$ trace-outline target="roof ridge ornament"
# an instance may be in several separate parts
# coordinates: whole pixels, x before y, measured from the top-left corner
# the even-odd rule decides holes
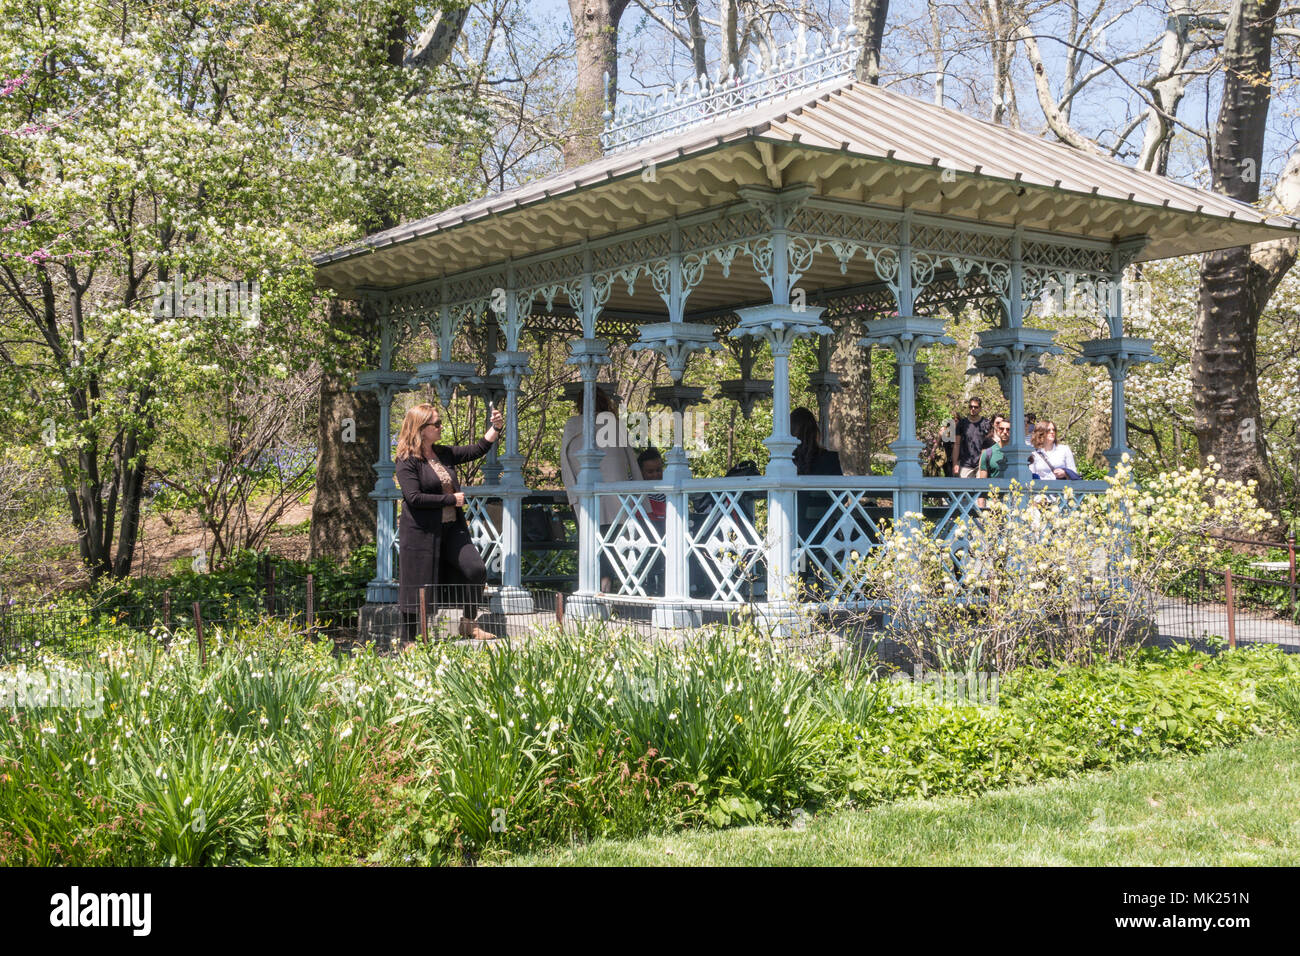
[[[607,73],[605,123],[600,138],[602,146],[608,154],[711,122],[718,118],[819,87],[853,75],[859,50],[856,26],[850,25],[841,36],[836,28],[828,45],[822,44],[814,51],[807,50],[807,38],[802,28],[794,41],[776,50],[767,72],[751,60],[738,75],[734,62],[724,77],[720,67],[716,80],[703,73],[651,97],[649,101],[610,112]]]

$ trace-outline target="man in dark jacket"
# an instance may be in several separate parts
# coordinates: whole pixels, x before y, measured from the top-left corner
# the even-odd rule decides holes
[[[969,402],[967,416],[957,420],[953,473],[954,477],[975,478],[978,470],[981,453],[993,444],[992,423],[988,417],[982,416],[982,400],[978,397],[972,397]]]

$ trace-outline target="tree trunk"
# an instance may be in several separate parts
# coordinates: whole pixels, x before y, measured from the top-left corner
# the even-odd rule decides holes
[[[614,106],[617,91],[618,23],[628,0],[569,0],[577,51],[577,87],[570,133],[564,145],[565,166],[572,167],[599,158],[602,154],[599,136],[603,126],[607,95],[610,111]]]
[[[724,76],[734,68],[737,73],[740,69],[739,54],[739,0],[719,0],[720,46],[720,70]]]
[[[1268,466],[1265,436],[1261,421],[1256,364],[1256,346],[1259,318],[1276,283],[1264,266],[1253,261],[1250,246],[1207,253],[1201,265],[1198,311],[1193,331],[1191,369],[1194,409],[1194,428],[1202,461],[1212,457],[1223,466],[1223,477],[1257,481],[1261,504],[1272,509],[1276,502],[1276,486]],[[1259,198],[1259,178],[1271,89],[1271,46],[1279,0],[1235,0],[1223,44],[1223,95],[1210,159],[1215,191],[1251,204]]]
[[[1190,0],[1174,0],[1170,5],[1157,73],[1150,87],[1155,104],[1148,108],[1142,149],[1137,163],[1139,167],[1166,176],[1173,131],[1172,119],[1176,116],[1185,92],[1188,76],[1184,71],[1190,54],[1188,31],[1191,14]]]
[[[373,544],[376,531],[377,504],[368,495],[375,483],[374,461],[377,455],[379,429],[378,403],[373,392],[350,393],[351,375],[322,374],[318,442],[317,474],[310,529],[310,557],[342,556],[359,546]],[[346,427],[350,418],[355,426],[355,435]]]
[[[840,455],[841,463],[846,474],[871,475],[871,394],[872,388],[871,349],[862,347],[858,342],[864,331],[857,320],[846,319],[836,326],[830,369],[840,377],[841,391],[833,395],[830,407],[829,431]]]
[[[861,45],[861,50],[856,70],[857,78],[876,85],[880,74],[880,57],[889,4],[887,0],[854,0],[852,14],[853,22],[857,29]]]
[[[684,0],[685,11],[689,29],[694,74],[698,76],[707,73],[706,40],[701,19],[698,0]]]

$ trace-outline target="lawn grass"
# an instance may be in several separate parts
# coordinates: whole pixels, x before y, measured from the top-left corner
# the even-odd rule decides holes
[[[1107,773],[991,792],[976,798],[913,799],[864,810],[846,810],[802,818],[791,828],[759,826],[652,836],[630,841],[605,840],[582,846],[516,857],[508,862],[519,865],[694,865],[727,866],[917,865],[921,866],[1034,865],[1210,865],[1283,866],[1300,864],[1300,740],[1289,738],[1256,740],[1196,757],[1155,760]]]

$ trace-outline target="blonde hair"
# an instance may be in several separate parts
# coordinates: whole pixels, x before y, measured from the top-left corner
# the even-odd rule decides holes
[[[411,456],[421,456],[421,442],[420,433],[425,426],[441,421],[441,417],[436,406],[426,403],[421,403],[408,409],[403,420],[399,433],[396,454],[396,460],[403,460]]]

